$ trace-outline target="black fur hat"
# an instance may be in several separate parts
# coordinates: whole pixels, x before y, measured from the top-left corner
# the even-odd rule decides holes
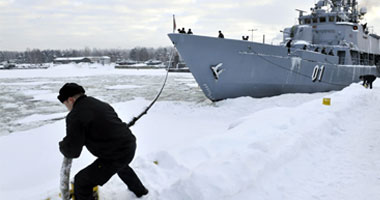
[[[60,89],[59,94],[57,97],[61,103],[62,103],[68,99],[70,97],[74,96],[78,94],[84,94],[85,92],[84,88],[81,86],[75,83],[67,83]]]

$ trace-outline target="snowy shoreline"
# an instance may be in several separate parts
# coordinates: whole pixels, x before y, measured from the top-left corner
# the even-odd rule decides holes
[[[326,93],[304,94],[287,94],[279,96],[261,99],[245,97],[226,100],[215,103],[206,103],[186,102],[182,100],[159,101],[146,116],[131,129],[138,139],[138,150],[132,165],[151,192],[145,199],[156,200],[221,200],[261,199],[274,200],[282,199],[291,200],[319,199],[334,200],[380,199],[380,126],[377,119],[380,114],[380,81],[376,80],[372,91],[354,83],[341,91]],[[0,158],[3,162],[0,166],[0,198],[20,200],[33,199],[47,199],[58,200],[59,184],[59,173],[62,156],[58,149],[58,143],[65,134],[65,120],[59,120],[46,125],[0,137]],[[135,199],[134,195],[129,192],[118,177],[114,177],[100,189],[101,200]],[[142,110],[150,101],[141,98],[111,104],[122,118],[126,122]],[[84,149],[80,158],[74,160],[72,175],[95,159]],[[19,123],[27,123],[39,120],[46,120],[64,115],[59,113],[55,115],[30,115]],[[104,70],[92,70],[85,69],[82,76],[94,76]],[[331,106],[322,105],[322,100],[325,96],[331,98]],[[13,78],[28,76],[23,72],[14,72]],[[133,73],[163,75],[157,72],[140,72]],[[125,87],[135,87],[136,83]],[[38,77],[36,73],[29,77]],[[54,73],[60,73],[58,68]],[[0,77],[6,76],[0,73]]]

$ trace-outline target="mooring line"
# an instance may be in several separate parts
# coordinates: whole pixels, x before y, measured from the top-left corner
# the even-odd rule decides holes
[[[173,47],[171,55],[169,60],[168,67],[165,69],[167,70],[166,75],[164,81],[160,90],[156,96],[145,110],[142,112],[136,117],[135,117],[127,124],[129,128],[130,127],[133,126],[143,115],[147,114],[148,111],[154,104],[158,99],[160,96],[166,84],[169,72],[170,67],[172,62],[172,60],[174,53],[175,48]]]

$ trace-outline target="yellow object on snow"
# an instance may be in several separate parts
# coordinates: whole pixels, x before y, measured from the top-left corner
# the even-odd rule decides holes
[[[331,98],[323,98],[323,104],[329,106],[331,105]]]

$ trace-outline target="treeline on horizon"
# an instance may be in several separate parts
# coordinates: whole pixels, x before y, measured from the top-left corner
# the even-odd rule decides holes
[[[99,56],[108,56],[111,58],[111,62],[116,62],[120,60],[124,60],[145,61],[153,59],[155,60],[159,60],[164,62],[169,60],[173,47],[148,48],[144,47],[136,47],[132,49],[99,49],[95,48],[91,49],[86,47],[86,48],[78,50],[74,49],[58,50],[50,50],[28,49],[25,51],[20,52],[16,51],[0,51],[0,62],[4,62],[27,63],[33,64],[46,63],[51,63],[55,58],[62,57],[76,57]]]

